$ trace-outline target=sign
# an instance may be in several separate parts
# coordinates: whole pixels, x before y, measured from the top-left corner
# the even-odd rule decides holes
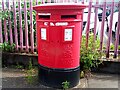
[[[42,40],[46,40],[47,39],[46,36],[46,28],[41,28],[41,38]]]
[[[64,34],[64,41],[72,41],[72,29],[65,29]]]
[[[67,26],[68,24],[68,22],[44,22],[45,27],[46,26],[50,25],[51,26]]]

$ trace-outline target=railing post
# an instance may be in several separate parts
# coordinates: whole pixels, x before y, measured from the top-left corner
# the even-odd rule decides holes
[[[32,0],[30,0],[30,34],[31,46],[31,52],[34,53],[34,38],[33,25],[33,19],[32,10],[33,12],[32,5]]]
[[[106,14],[106,0],[104,2],[104,4],[102,16],[102,22],[100,35],[100,50],[102,50],[103,42],[104,31],[104,27]]]
[[[91,12],[92,4],[92,0],[90,0],[89,3],[88,16],[87,22],[86,35],[86,49],[88,46],[89,34],[89,33],[90,29],[89,31],[90,27],[90,22]]]
[[[45,0],[41,0],[41,3],[44,4],[45,2]]]
[[[0,43],[3,43],[3,39],[2,30],[2,17],[1,15],[0,22]],[[2,13],[2,8],[0,8],[0,13]],[[1,1],[0,4],[2,3]]]
[[[19,26],[20,30],[19,28],[20,32],[20,48],[22,53],[23,49],[23,36],[22,23],[22,15],[21,4],[21,0],[18,0],[18,4],[19,12],[19,24],[20,28]]]
[[[2,32],[2,20],[0,18],[0,43],[3,43],[3,39]]]
[[[10,13],[9,14],[8,20],[9,24],[9,28],[10,34],[9,32],[10,38],[10,43],[12,46],[13,42],[13,35],[12,31],[11,22]],[[8,10],[10,11],[10,0],[8,0]]]
[[[83,28],[83,14],[82,16],[81,27],[81,31]],[[82,30],[81,33],[81,37],[80,44],[82,41]],[[80,1],[83,3],[81,4],[84,4],[84,0]],[[81,12],[84,13],[84,10]]]
[[[6,19],[4,17],[4,32],[5,42],[8,42],[8,38],[7,27]],[[4,13],[6,11],[4,5],[4,0],[2,0],[2,6]]]
[[[109,25],[109,32],[107,44],[106,57],[109,58],[110,48],[110,43],[112,36],[112,29],[113,19],[114,7],[114,0],[113,0],[112,4],[111,13]]]
[[[38,0],[36,0],[36,5],[38,5]],[[42,1],[41,0],[41,2],[42,2]]]
[[[118,23],[116,33],[116,38],[115,43],[114,54],[114,58],[118,57],[117,56],[118,50],[119,38],[120,33],[119,35],[120,31],[120,1],[118,5],[119,10],[118,17]]]
[[[25,25],[25,42],[26,48],[26,52],[29,52],[29,48],[28,35],[28,29],[27,16],[27,9],[26,0],[24,0],[24,13]]]
[[[16,14],[16,2],[17,1],[13,0],[13,10],[14,22],[14,31],[15,41],[16,47],[16,51],[18,51],[18,37],[17,27],[17,23],[16,19],[17,21]]]
[[[95,13],[94,26],[94,42],[96,39],[96,29],[99,29],[97,28],[98,24],[97,22],[98,20],[98,7],[95,7]],[[100,0],[96,0],[96,5],[98,5],[99,1]]]

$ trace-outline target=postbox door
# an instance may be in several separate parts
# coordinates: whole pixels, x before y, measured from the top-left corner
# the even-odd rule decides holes
[[[39,60],[39,63],[44,66],[50,67],[54,65],[53,64],[55,59],[55,54],[54,56],[55,51],[56,50],[52,48],[55,47],[55,44],[50,42],[49,37],[49,29],[50,31],[49,27],[45,26],[40,26],[40,31],[39,29],[40,32],[38,33],[40,33],[38,37],[39,37],[38,40],[39,43],[38,44],[39,49],[38,47],[38,52],[39,58],[38,56]]]
[[[75,31],[74,28],[75,30],[74,26],[62,26],[60,32],[61,30],[60,36],[61,40],[60,43],[57,44],[56,49],[55,65],[55,67],[60,68],[73,68],[79,66],[79,62],[76,58],[75,48],[74,35],[75,34],[74,31]]]

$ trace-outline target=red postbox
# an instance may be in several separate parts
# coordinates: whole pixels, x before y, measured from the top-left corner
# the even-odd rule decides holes
[[[70,4],[44,4],[42,5],[41,5],[33,7],[33,9],[37,11],[36,17],[37,29],[38,53],[39,73],[40,82],[41,82],[46,85],[59,88],[62,86],[62,82],[64,82],[66,81],[70,83],[70,87],[73,87],[77,85],[79,81],[80,75],[80,64],[79,66],[80,60],[80,46],[81,34],[82,30],[81,25],[82,17],[83,13],[82,13],[84,8],[86,7],[85,5],[75,4],[74,5]]]

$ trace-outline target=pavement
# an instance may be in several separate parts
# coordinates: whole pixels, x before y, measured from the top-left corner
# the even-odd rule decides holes
[[[111,74],[99,74],[101,73],[97,74],[99,73],[94,73],[92,77],[87,80],[88,84],[87,82],[88,86],[86,87],[91,88],[119,88],[120,83],[119,79],[120,81],[120,76],[119,75]]]
[[[27,82],[25,76],[26,78],[26,72],[25,74],[24,70],[16,69],[7,68],[3,68],[2,71],[2,88],[49,88],[51,87],[44,86],[38,83],[30,84]],[[106,74],[96,73],[92,73],[92,77],[88,78],[89,79],[84,78],[80,79],[80,81],[79,85],[78,85],[75,87],[73,88],[112,88],[114,89],[118,88],[116,89],[120,88],[120,75],[112,74]]]
[[[3,68],[2,71],[2,88],[50,88],[45,86],[44,86],[38,83],[38,81],[36,81],[36,82],[31,84],[27,82],[26,75],[26,73],[24,69],[23,70],[19,69],[7,68]]]

